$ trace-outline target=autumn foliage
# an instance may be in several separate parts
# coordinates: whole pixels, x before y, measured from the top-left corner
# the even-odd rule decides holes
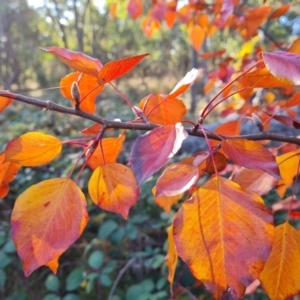
[[[218,71],[209,75],[210,89],[218,79],[222,84],[219,93],[209,101],[195,120],[186,120],[187,107],[180,97],[197,79],[200,73],[199,69],[192,69],[174,88],[168,95],[154,93],[146,95],[137,105],[117,90],[134,113],[130,121],[110,120],[94,115],[97,97],[108,84],[114,87],[112,81],[125,75],[150,54],[145,53],[102,64],[100,60],[79,52],[57,47],[49,47],[41,49],[52,54],[75,71],[60,80],[61,95],[70,100],[70,108],[17,95],[8,91],[0,91],[0,111],[15,101],[20,101],[59,112],[72,114],[94,121],[93,125],[80,132],[90,139],[83,143],[77,140],[63,141],[54,136],[36,132],[28,132],[10,141],[0,156],[0,194],[2,199],[9,191],[9,184],[21,167],[32,167],[50,163],[61,154],[62,147],[71,144],[83,148],[77,163],[84,161],[77,177],[73,179],[73,171],[66,177],[49,179],[31,186],[17,198],[11,218],[12,237],[22,262],[25,276],[29,275],[41,266],[48,266],[55,274],[59,266],[58,259],[80,236],[88,222],[87,204],[85,196],[76,182],[84,168],[91,168],[91,175],[88,185],[88,193],[94,204],[107,211],[121,215],[124,219],[128,219],[130,209],[138,199],[141,185],[159,171],[163,170],[152,190],[155,203],[168,213],[173,205],[177,204],[179,208],[168,230],[168,250],[166,261],[169,271],[168,279],[172,287],[178,258],[185,262],[193,274],[212,294],[215,299],[242,299],[246,291],[253,292],[249,287],[254,282],[259,282],[271,299],[285,299],[300,292],[300,233],[289,221],[299,218],[295,187],[298,183],[300,138],[271,133],[268,128],[271,120],[299,129],[300,122],[292,109],[300,106],[300,95],[296,88],[300,83],[300,47],[292,46],[280,51],[259,51],[246,64],[246,57],[240,68],[234,70],[224,50],[212,54],[202,53],[202,58],[225,57]],[[141,28],[149,38],[164,20],[170,29],[177,20],[186,25],[189,38],[193,47],[199,51],[204,40],[219,30],[229,27],[237,32],[246,40],[252,38],[266,19],[273,20],[286,13],[290,6],[284,5],[274,10],[270,5],[245,10],[242,16],[234,13],[234,7],[238,5],[238,0],[224,1],[208,6],[203,2],[193,1],[177,10],[177,1],[153,1],[151,9],[144,18]],[[253,104],[252,99],[258,88],[287,88],[293,89],[291,94],[286,101],[274,100],[266,101],[260,106]],[[199,152],[181,160],[176,159],[176,154],[190,134],[205,139],[208,151]],[[223,123],[213,133],[205,129],[205,122],[210,113],[219,109],[221,116],[233,110],[239,115],[239,119]],[[129,130],[145,130],[132,144],[128,165],[120,164],[117,160]],[[142,0],[129,0],[128,11],[133,19],[137,19],[143,12]],[[262,195],[268,194],[273,188],[283,200],[270,208],[265,205]],[[240,127],[244,119],[249,119],[258,127],[254,134],[242,135]],[[287,211],[287,218],[282,224],[274,226],[273,214],[279,210]],[[122,129],[121,133],[112,137],[104,137],[106,132],[113,129]],[[239,108],[229,101],[234,94],[239,100]],[[297,145],[292,151],[283,150],[286,144]],[[113,18],[118,5],[116,1],[110,10]],[[277,141],[281,143],[276,149],[270,141]],[[291,186],[291,197],[284,199]]]

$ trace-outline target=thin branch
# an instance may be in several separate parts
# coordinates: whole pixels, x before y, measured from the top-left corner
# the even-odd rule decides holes
[[[118,284],[124,274],[129,268],[136,260],[136,257],[134,257],[130,259],[126,264],[120,271],[114,282],[112,287],[108,296],[108,300],[111,300]]]
[[[267,30],[267,29],[264,28],[260,26],[259,28],[270,41],[274,43],[277,48],[283,51],[285,51],[285,50]]]
[[[80,110],[80,111],[67,107],[57,104],[49,100],[45,101],[5,91],[0,90],[0,97],[5,97],[28,104],[46,109],[47,110],[55,111],[61,113],[73,115],[96,122],[97,123],[101,124],[107,128],[122,129],[136,130],[149,131],[161,126],[156,124],[150,123],[143,123],[121,122],[109,120]],[[254,141],[265,140],[283,142],[299,145],[300,147],[300,139],[294,136],[287,136],[279,134],[268,132],[263,132],[252,134],[232,136],[220,135],[215,134],[212,132],[206,132],[207,138],[220,141],[222,140],[239,138],[242,139],[252,140]],[[204,133],[200,130],[195,131],[191,128],[186,130],[189,135],[204,138]]]

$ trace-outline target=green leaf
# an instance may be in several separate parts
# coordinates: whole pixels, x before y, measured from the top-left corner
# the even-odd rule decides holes
[[[136,215],[134,216],[130,219],[129,220],[130,223],[135,224],[141,224],[148,220],[150,218],[146,215]]]
[[[0,269],[3,268],[4,268],[11,263],[12,259],[3,251],[0,251]]]
[[[14,244],[12,240],[9,240],[5,245],[3,248],[4,251],[9,254],[17,252],[16,251],[16,249]]]
[[[136,226],[133,225],[129,223],[127,223],[126,226],[126,234],[128,238],[132,240],[136,239],[138,234],[138,230],[137,230]]]
[[[42,299],[43,300],[60,300],[62,299],[58,296],[54,294],[49,294],[45,295]]]
[[[4,231],[0,231],[0,247],[4,244],[7,238],[6,233]]]
[[[98,250],[96,251],[95,251],[89,256],[88,263],[91,268],[95,269],[99,269],[102,265],[104,260],[104,256],[102,252]]]
[[[81,297],[75,294],[71,293],[70,293],[66,295],[65,295],[62,300],[82,300]]]
[[[95,280],[93,279],[89,280],[88,280],[86,285],[85,288],[86,293],[89,294],[93,289],[95,284]]]
[[[155,255],[152,263],[152,268],[155,269],[156,269],[162,265],[165,261],[165,256],[160,254],[156,254],[158,255]]]
[[[107,287],[111,286],[112,282],[109,276],[105,274],[101,274],[100,277],[100,281],[102,285]]]
[[[6,274],[1,268],[0,271],[0,288],[3,288],[5,284],[6,280]]]
[[[114,260],[110,260],[112,261],[109,261],[107,265],[102,269],[102,273],[107,274],[108,274],[114,271],[117,265],[117,262]]]
[[[68,291],[72,291],[79,287],[81,284],[83,280],[83,273],[84,269],[82,268],[76,268],[67,276],[66,281],[66,290]]]
[[[124,227],[120,227],[112,234],[110,239],[111,241],[112,242],[116,244],[120,243],[124,238],[125,234],[125,229]]]
[[[154,288],[154,283],[152,279],[148,279],[144,280],[141,284],[143,288],[143,289],[146,293],[150,293]]]
[[[45,286],[47,290],[53,292],[57,292],[59,288],[60,283],[58,277],[52,274],[48,275],[48,276],[45,281]]]
[[[109,236],[117,229],[118,225],[114,220],[108,220],[104,222],[100,225],[100,227],[98,233],[98,237],[101,239],[105,239]]]
[[[127,289],[126,294],[126,300],[131,300],[136,299],[143,294],[143,287],[139,284],[136,284],[132,285]]]
[[[156,289],[159,290],[160,290],[166,285],[167,281],[165,277],[163,277],[159,279],[156,284]]]

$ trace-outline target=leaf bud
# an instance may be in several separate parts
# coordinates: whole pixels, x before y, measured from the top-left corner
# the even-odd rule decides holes
[[[74,98],[75,103],[75,107],[78,108],[79,108],[80,100],[80,92],[79,87],[77,83],[78,82],[73,82],[71,88],[71,93],[73,100]]]

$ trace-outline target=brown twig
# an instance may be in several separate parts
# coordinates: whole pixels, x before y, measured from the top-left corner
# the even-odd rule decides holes
[[[57,104],[49,100],[45,101],[5,91],[0,91],[0,97],[6,97],[11,99],[49,110],[58,112],[77,116],[81,118],[87,119],[95,122],[101,124],[107,128],[122,129],[136,130],[149,131],[161,126],[156,124],[150,123],[140,123],[122,122],[109,120],[80,110],[80,111],[67,107]],[[224,139],[233,139],[237,138],[250,140],[254,141],[265,140],[283,142],[299,145],[300,147],[300,139],[294,136],[287,136],[279,134],[268,132],[263,132],[252,134],[232,136],[217,135],[212,132],[206,132],[206,138],[220,141]],[[186,129],[189,135],[194,136],[200,137],[204,138],[204,133],[200,130],[196,131],[192,129]]]

